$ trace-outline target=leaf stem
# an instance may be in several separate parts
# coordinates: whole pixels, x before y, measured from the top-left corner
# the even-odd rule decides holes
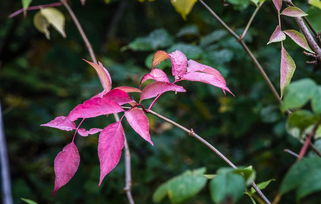
[[[56,7],[60,6],[63,4],[60,2],[55,2],[57,3],[46,4],[34,6],[32,6],[25,10],[24,8],[23,10],[23,8],[16,11],[12,13],[7,17],[12,18],[22,13],[27,10],[27,11],[36,10],[43,9],[41,8]]]

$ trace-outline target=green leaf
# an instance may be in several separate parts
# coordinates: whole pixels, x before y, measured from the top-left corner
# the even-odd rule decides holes
[[[300,17],[307,16],[307,14],[299,8],[298,7],[290,6],[286,8],[282,11],[281,15],[283,15],[291,17]]]
[[[310,23],[311,23],[313,28],[318,31],[320,31],[321,29],[321,20],[320,22],[321,14],[320,9],[319,9],[315,7],[310,7],[308,11],[307,11],[309,18]]]
[[[228,33],[224,30],[217,30],[201,38],[200,42],[200,46],[205,47],[209,46],[209,45],[222,39],[227,36]]]
[[[319,0],[309,0],[309,2],[308,0],[309,4],[317,8],[321,9],[321,1]]]
[[[282,183],[281,188],[281,193],[283,194],[295,189],[297,190],[297,199],[300,199],[310,194],[321,190],[321,170],[320,172],[321,166],[321,158],[317,157],[312,157],[308,158],[304,158],[299,161],[292,166],[286,175]]]
[[[30,5],[32,1],[33,0],[22,0],[22,6],[25,11]]]
[[[262,190],[266,188],[272,181],[275,181],[275,179],[269,179],[269,180],[262,182],[258,183],[257,186],[260,190]],[[250,191],[252,195],[253,194],[256,192],[256,191],[252,186]]]
[[[304,35],[301,33],[297,31],[292,29],[293,30],[288,30],[282,31],[287,35],[298,45],[304,49],[309,52],[314,53],[308,44],[308,43]]]
[[[136,51],[147,51],[156,50],[162,48],[168,47],[169,46],[173,43],[173,39],[167,31],[163,29],[157,29],[150,33],[148,36],[136,38],[135,40],[128,45],[128,49],[129,48]]]
[[[194,196],[205,186],[207,179],[204,175],[204,174],[206,170],[205,168],[201,168],[193,171],[187,171],[182,174],[171,179],[165,183],[158,187],[158,188],[153,195],[153,201],[155,202],[159,202],[165,198],[167,195],[172,203],[180,203]]]
[[[313,125],[320,119],[317,117],[309,111],[304,110],[300,110],[294,112],[289,116],[287,121],[286,128],[289,134],[296,138],[301,139],[303,139],[308,132],[312,131],[313,127]]]
[[[283,102],[281,106],[282,110],[284,111],[289,109],[300,108],[306,104],[312,97],[315,94],[316,86],[315,82],[310,79],[306,78],[308,79],[303,79],[296,81],[292,83],[286,88],[284,97]]]
[[[29,199],[23,198],[21,198],[21,200],[28,204],[36,204],[38,203],[34,201]]]
[[[53,26],[63,37],[67,37],[66,36],[64,29],[65,23],[65,18],[62,12],[55,8],[45,8],[40,10],[41,14],[45,17],[49,24]]]
[[[180,30],[176,35],[178,37],[180,37],[188,35],[195,35],[195,36],[199,35],[199,30],[197,26],[195,25],[188,25],[190,26],[186,26],[181,29]]]
[[[210,192],[212,199],[215,203],[220,203],[226,200],[226,199],[231,200],[231,203],[235,203],[243,194],[245,190],[246,184],[245,186],[245,181],[243,177],[237,174],[231,173],[221,173],[211,180],[210,185]]]
[[[314,113],[321,114],[321,86],[318,86],[316,89],[315,93],[313,94],[311,103],[312,107],[312,111],[313,109]]]
[[[295,71],[296,67],[295,63],[291,56],[290,56],[286,50],[283,46],[283,44],[282,43],[281,49],[281,53],[280,72],[280,83],[281,97],[283,96],[284,90],[286,86],[290,83]]]
[[[241,10],[247,8],[251,1],[252,0],[229,0],[227,1],[233,5],[235,9]]]
[[[233,173],[239,174],[239,175],[243,176],[243,177],[245,180],[247,185],[249,185],[255,180],[256,174],[256,173],[252,166],[247,166],[249,167],[242,168],[238,168],[233,170]]]
[[[199,47],[194,45],[182,43],[179,43],[175,44],[168,49],[168,52],[172,52],[176,50],[179,50],[183,52],[187,57],[187,58],[194,59],[199,59],[201,56],[203,52],[203,50]]]
[[[198,0],[171,0],[172,5],[173,5],[176,10],[183,18],[184,19],[186,19],[187,16],[191,11],[194,5],[197,1]]]
[[[50,24],[49,23],[46,18],[42,15],[40,11],[38,12],[34,15],[33,21],[34,25],[41,33],[45,34],[46,38],[49,39],[50,39],[50,34],[48,28]]]

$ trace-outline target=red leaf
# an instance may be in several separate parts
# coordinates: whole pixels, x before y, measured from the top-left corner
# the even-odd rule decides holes
[[[157,81],[165,82],[169,82],[169,80],[165,72],[164,72],[160,69],[155,68],[153,69],[152,69],[150,73],[144,75],[140,83],[141,83],[141,84],[150,79]]]
[[[281,10],[282,6],[282,0],[273,0],[273,3],[278,12]]]
[[[172,65],[172,75],[175,76],[175,79],[178,79],[184,75],[187,71],[187,59],[185,55],[185,54],[178,50],[175,51],[169,54]]]
[[[103,129],[99,136],[98,147],[98,155],[100,163],[100,175],[99,186],[100,186],[105,176],[115,168],[119,162],[120,158],[121,158],[122,150],[124,146],[124,131],[121,122],[116,122],[109,125]]]
[[[138,108],[134,108],[130,110],[126,112],[125,111],[125,116],[128,122],[133,129],[144,139],[148,142],[153,145],[153,143],[151,140],[149,132],[149,123],[148,119],[143,110],[142,110]]]
[[[98,75],[102,85],[104,89],[104,91],[109,92],[107,91],[111,90],[112,85],[112,81],[109,73],[105,67],[99,62],[99,64],[94,63],[86,60],[84,58],[84,61],[91,65],[96,71]]]
[[[164,51],[160,50],[158,51],[154,54],[154,55],[152,63],[152,68],[156,67],[159,64],[163,61],[167,59],[170,56]]]
[[[78,150],[76,146],[72,141],[71,143],[65,146],[62,151],[58,153],[54,161],[54,165],[55,179],[54,193],[70,181],[71,179],[75,174],[79,166],[80,160],[80,156]]]
[[[133,101],[126,92],[122,90],[117,88],[118,89],[114,89],[110,91],[104,95],[104,98],[115,102],[120,105],[122,105]]]
[[[278,25],[272,34],[268,43],[266,44],[275,43],[273,42],[278,42],[282,41],[286,39],[286,35],[281,31],[281,27]]]
[[[307,16],[307,14],[299,8],[298,7],[288,6],[290,7],[285,8],[282,12],[281,14],[286,16],[293,17],[300,17]]]
[[[141,101],[147,99],[152,98],[158,96],[158,95],[168,91],[182,92],[186,92],[186,90],[181,86],[176,85],[168,82],[155,82],[148,85],[143,89],[140,99]]]
[[[55,128],[67,131],[70,131],[76,129],[76,126],[74,122],[72,121],[67,117],[63,116],[58,116],[60,117],[57,117],[53,120],[45,124],[40,125],[43,126]]]
[[[116,113],[124,111],[120,106],[119,104],[107,98],[106,97],[107,93],[103,98],[97,97],[92,98],[78,105],[69,113],[68,118],[72,121],[74,121],[80,118],[87,118],[96,117],[101,115],[105,115],[113,113]]]
[[[301,33],[297,31],[292,29],[293,30],[286,30],[283,32],[287,35],[298,45],[309,52],[314,53],[311,49],[304,35]]]
[[[115,88],[116,89],[118,89],[128,93],[137,92],[139,92],[140,94],[141,90],[140,89],[132,87],[124,86],[120,86]]]
[[[78,130],[78,134],[85,137],[89,135],[95,134],[102,131],[102,129],[98,128],[92,128],[88,130],[84,129],[85,128],[81,128],[79,129]]]
[[[281,49],[281,55],[280,74],[280,82],[281,96],[282,98],[283,94],[285,88],[290,82],[294,74],[296,67],[295,63],[291,56],[287,53],[286,49],[282,46]]]

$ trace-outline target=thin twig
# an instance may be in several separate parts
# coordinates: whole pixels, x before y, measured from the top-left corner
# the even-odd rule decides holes
[[[126,138],[125,141],[124,147],[125,155],[125,185],[124,190],[126,191],[126,195],[129,203],[131,204],[135,204],[131,191],[131,185],[132,181],[131,176],[131,159],[130,150]],[[85,44],[91,58],[94,63],[97,63],[97,59],[94,53],[92,46],[87,37],[78,19],[69,5],[66,0],[61,0],[62,3],[67,10],[70,15],[80,34]],[[120,121],[118,114],[114,114],[114,117],[116,121]]]
[[[280,103],[282,102],[281,98],[279,94],[268,76],[263,68],[247,45],[240,36],[233,31],[214,11],[202,0],[199,0],[201,3],[212,15],[231,35],[238,41],[249,56],[252,60],[254,62],[255,66],[259,71],[263,77],[265,81],[269,87],[277,101]]]
[[[321,156],[321,152],[311,143],[310,142],[310,146],[313,152],[316,153],[320,158]]]
[[[32,6],[27,9],[25,9],[23,8],[18,10],[14,12],[9,15],[9,18],[12,18],[22,13],[27,10],[27,11],[36,10],[43,9],[41,8],[56,7],[60,6],[63,4],[60,2],[55,2],[57,3],[46,4],[42,5]]]
[[[2,119],[2,115],[1,104],[0,105],[0,163],[1,169],[2,197],[3,204],[11,204],[13,203],[11,191],[11,183],[9,166],[7,150],[7,146],[4,132],[4,128]]]
[[[297,158],[300,156],[298,154],[289,149],[284,149],[284,152],[286,152],[295,157]]]
[[[243,32],[240,37],[240,39],[244,39],[247,33],[247,32],[249,29],[255,17],[262,5],[263,5],[264,1],[263,1],[260,3],[259,4],[254,11],[247,24]]]

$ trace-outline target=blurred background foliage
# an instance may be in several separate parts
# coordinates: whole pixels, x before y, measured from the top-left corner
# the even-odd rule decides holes
[[[189,92],[175,95],[171,93],[165,94],[154,107],[155,110],[184,125],[193,129],[223,152],[237,164],[244,166],[252,165],[257,171],[257,181],[275,179],[265,191],[270,199],[276,195],[283,177],[296,159],[282,150],[287,148],[298,152],[301,146],[300,142],[286,132],[286,118],[262,78],[238,43],[214,20],[201,4],[196,3],[192,11],[185,20],[176,12],[169,1],[159,0],[142,2],[130,0],[88,0],[85,6],[81,6],[80,1],[72,0],[71,4],[84,28],[99,58],[109,70],[113,79],[114,86],[123,85],[138,86],[141,76],[150,70],[152,54],[159,49],[170,51],[178,49],[184,52],[188,57],[217,68],[226,77],[228,85],[236,96],[224,95],[216,88],[200,83],[183,83]],[[77,104],[102,90],[95,71],[80,59],[89,57],[77,30],[62,6],[57,8],[66,15],[66,39],[52,29],[50,41],[33,27],[33,10],[25,17],[21,15],[11,19],[7,19],[10,13],[21,8],[21,1],[0,1],[0,93],[5,123],[5,132],[8,144],[14,199],[16,203],[21,203],[21,198],[27,198],[43,203],[127,203],[124,191],[124,166],[123,162],[108,176],[102,186],[98,188],[99,163],[97,157],[97,135],[77,139],[81,157],[81,164],[75,178],[54,197],[50,196],[53,185],[53,161],[55,156],[70,139],[73,134],[38,126],[59,115],[65,115]],[[171,178],[189,169],[207,167],[207,173],[215,173],[219,167],[226,166],[218,157],[181,131],[149,115],[154,148],[142,140],[126,125],[126,133],[132,154],[133,194],[137,203],[152,203],[152,195],[159,185]],[[277,17],[271,2],[265,2],[245,39],[277,87],[279,76],[280,46],[266,44],[277,23]],[[255,7],[249,0],[230,0],[226,2],[214,1],[208,2],[238,34],[242,31]],[[297,45],[288,40],[284,43],[297,64],[297,69],[293,79],[310,78],[320,85],[321,81],[320,65],[306,65],[308,59]],[[321,31],[321,11],[304,4],[296,3],[309,14],[309,18],[317,31]],[[207,188],[185,203],[210,203],[211,199]],[[85,126],[102,128],[112,121],[111,117],[86,120]],[[313,194],[304,199],[301,203],[320,203],[320,196]],[[295,203],[295,197],[289,193],[282,198],[282,203]],[[293,20],[285,18],[283,24],[285,28],[297,28]],[[52,1],[33,1],[33,5],[52,3]],[[164,62],[161,67],[168,73],[169,63]],[[240,203],[250,203],[249,198],[243,196]]]

